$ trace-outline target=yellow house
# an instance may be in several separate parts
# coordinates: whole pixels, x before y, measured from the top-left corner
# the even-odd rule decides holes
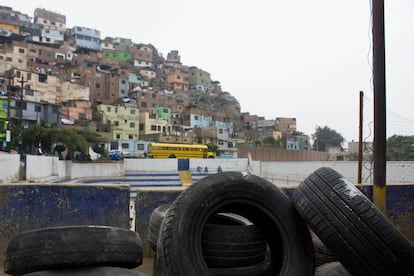
[[[139,140],[139,110],[138,108],[120,105],[108,105],[102,104],[95,107],[93,113],[93,118],[100,121],[101,123],[110,125],[111,136],[113,140]]]

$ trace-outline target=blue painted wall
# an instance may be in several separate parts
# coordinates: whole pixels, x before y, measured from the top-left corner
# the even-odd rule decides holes
[[[129,191],[129,187],[125,185],[120,186],[110,185],[79,185],[57,184],[20,184],[16,185],[0,185],[0,257],[3,257],[9,241],[16,234],[23,231],[45,227],[61,226],[68,225],[102,225],[129,228],[129,204],[130,198]]]

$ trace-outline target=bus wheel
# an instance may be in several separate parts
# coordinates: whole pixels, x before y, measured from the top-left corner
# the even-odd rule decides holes
[[[209,268],[204,258],[202,242],[204,230],[209,219],[217,213],[230,213],[240,215],[254,224],[268,245],[270,266],[268,275],[279,275],[313,275],[314,269],[314,255],[312,241],[307,226],[296,211],[286,195],[278,187],[262,178],[242,172],[225,172],[205,177],[182,192],[174,201],[165,215],[159,234],[157,245],[157,262],[161,273],[166,272],[170,275],[205,275],[209,272]]]
[[[171,155],[170,154],[168,158],[176,158],[176,156],[172,154]]]

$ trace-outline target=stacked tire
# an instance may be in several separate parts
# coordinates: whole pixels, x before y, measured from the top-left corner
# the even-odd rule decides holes
[[[225,172],[206,177],[186,189],[176,199],[166,210],[160,226],[157,233],[150,228],[155,224],[150,222],[149,236],[150,242],[156,250],[156,256],[154,262],[154,275],[276,275],[314,275],[314,254],[312,242],[308,228],[295,209],[286,195],[273,184],[257,176],[239,172]],[[153,218],[152,222],[161,220]],[[160,215],[159,210],[154,211]]]
[[[138,233],[122,228],[104,226],[82,225],[80,226],[66,226],[37,229],[20,233],[13,237],[9,243],[5,254],[4,265],[4,271],[9,274],[14,275],[136,275],[140,275],[139,272],[130,270],[141,265],[143,260],[142,243]]]

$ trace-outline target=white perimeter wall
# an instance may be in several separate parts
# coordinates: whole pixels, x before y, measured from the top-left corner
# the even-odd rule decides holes
[[[38,181],[50,178],[74,178],[112,176],[123,176],[127,172],[176,172],[178,169],[178,159],[125,159],[124,161],[103,163],[99,162],[76,162],[60,160],[56,157],[31,155],[26,155],[26,179],[29,181]],[[275,184],[282,185],[296,185],[303,181],[307,176],[320,167],[330,167],[336,170],[353,183],[357,183],[357,162],[336,161],[316,162],[269,162],[253,161],[250,159],[190,159],[189,163],[190,171],[195,172],[199,166],[204,170],[206,166],[211,174],[217,171],[219,165],[223,171],[247,171],[251,173],[265,178]],[[414,183],[414,162],[404,162],[387,162],[387,183]],[[0,183],[17,182],[19,174],[20,158],[18,154],[0,154]],[[372,184],[373,180],[372,174],[373,172],[372,163],[368,162],[363,164],[362,177],[362,182]]]
[[[20,157],[20,155],[16,154],[2,154],[4,153],[0,154],[0,183],[7,183],[14,182],[18,181],[19,177]]]

